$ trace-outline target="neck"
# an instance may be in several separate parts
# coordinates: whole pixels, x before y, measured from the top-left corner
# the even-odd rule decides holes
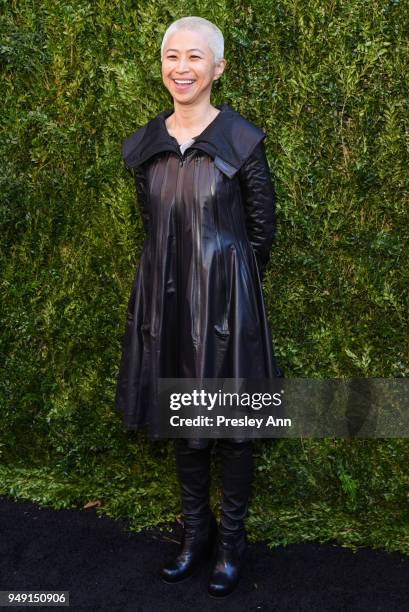
[[[181,104],[174,99],[174,112],[167,121],[168,126],[173,130],[184,130],[188,131],[193,130],[199,126],[208,124],[221,111],[211,105],[209,100],[205,99],[203,102],[199,102],[192,105]]]

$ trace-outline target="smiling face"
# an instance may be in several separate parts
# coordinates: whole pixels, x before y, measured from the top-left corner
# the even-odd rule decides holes
[[[208,45],[205,32],[182,29],[173,33],[168,39],[163,51],[162,70],[162,77],[164,84],[174,99],[182,103],[197,101],[205,98],[209,99],[213,82],[222,74],[226,63],[224,59],[215,64],[213,52]]]

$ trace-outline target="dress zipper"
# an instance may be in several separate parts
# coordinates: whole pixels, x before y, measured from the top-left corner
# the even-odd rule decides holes
[[[197,250],[194,260],[196,263],[193,270],[195,291],[194,307],[192,312],[193,322],[193,326],[192,331],[195,342],[200,343],[200,329],[198,328],[199,322],[200,296],[200,275],[197,267],[199,264],[200,251],[199,238],[200,233],[197,216],[197,211],[194,211],[193,228],[193,243],[192,247]],[[191,147],[188,147],[183,154],[180,153],[180,149],[178,150],[179,162],[179,170],[177,178],[176,191],[176,198],[180,199],[180,186],[183,182],[184,168],[184,163],[188,157],[188,153]]]

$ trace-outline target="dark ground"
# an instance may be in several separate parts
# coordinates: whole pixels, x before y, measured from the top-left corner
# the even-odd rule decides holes
[[[332,544],[322,545],[311,543],[291,545],[270,550],[264,543],[250,544],[244,573],[237,590],[223,601],[211,599],[206,592],[208,565],[197,575],[178,585],[166,585],[157,576],[158,570],[177,548],[177,544],[165,539],[166,534],[154,529],[138,534],[127,532],[127,521],[114,521],[105,517],[98,518],[94,509],[82,510],[73,509],[56,511],[28,502],[0,496],[0,590],[70,590],[70,611],[101,610],[124,612],[201,611],[221,610],[234,612],[269,611],[349,611],[409,611],[409,557],[402,554],[363,549],[357,552]],[[169,532],[168,537],[177,539],[180,535],[180,526],[176,525],[173,534]],[[13,607],[14,610],[32,610],[32,607]],[[68,608],[47,607],[48,611]]]

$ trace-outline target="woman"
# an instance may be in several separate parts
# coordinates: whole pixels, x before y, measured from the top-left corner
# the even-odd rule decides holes
[[[173,108],[162,112],[127,138],[123,144],[124,165],[134,177],[140,211],[147,236],[129,299],[115,404],[127,428],[136,430],[152,425],[157,404],[157,378],[270,378],[281,375],[274,358],[269,328],[264,308],[261,285],[274,233],[274,192],[263,143],[265,133],[225,103],[215,107],[210,104],[212,85],[222,76],[225,67],[223,34],[214,24],[200,17],[186,17],[175,22],[167,29],[162,42],[162,78],[173,99]],[[220,447],[222,491],[220,526],[209,508],[209,474],[211,447],[207,439],[175,440],[175,458],[181,492],[184,534],[178,555],[160,573],[165,582],[177,582],[188,577],[214,552],[208,593],[218,598],[233,591],[238,582],[246,545],[244,526],[252,478],[252,440],[217,439],[216,446]]]

